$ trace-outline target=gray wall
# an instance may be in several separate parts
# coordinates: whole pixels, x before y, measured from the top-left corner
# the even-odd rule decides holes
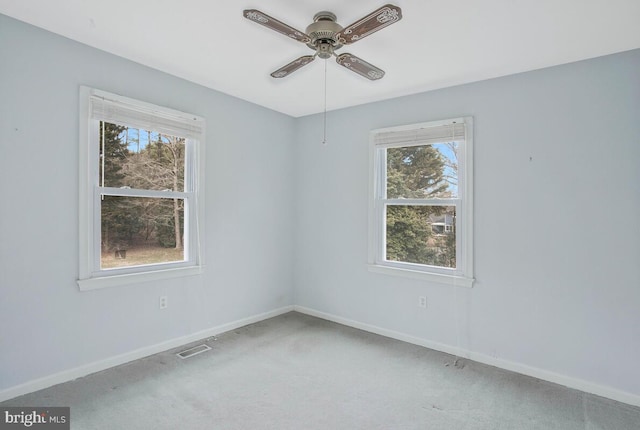
[[[21,383],[292,304],[293,278],[291,267],[293,236],[293,149],[294,119],[225,95],[71,41],[0,15],[0,234],[0,390]],[[206,155],[206,272],[201,276],[85,292],[78,291],[78,102],[81,84],[202,116],[207,120]],[[167,294],[170,307],[161,311],[158,307],[158,296]]]
[[[48,33],[0,15],[0,307],[0,390],[69,369],[295,303],[308,308],[434,342],[640,395],[639,369],[640,239],[640,168],[640,50],[582,62],[328,113],[328,146],[322,146],[322,117],[293,119]],[[79,293],[76,283],[78,268],[78,85],[86,85],[206,117],[206,273],[197,277]],[[459,289],[367,272],[368,133],[372,129],[472,114],[475,128],[475,260],[477,281],[473,289]],[[430,307],[423,312],[416,306],[418,296],[427,295]],[[158,310],[158,295],[169,295],[169,309]]]
[[[640,50],[337,111],[328,114],[328,147],[321,146],[322,118],[317,115],[299,119],[296,124],[297,230],[295,248],[296,304],[343,318],[476,353],[630,393],[640,394],[640,372],[637,363],[640,352],[640,74]],[[475,288],[460,289],[368,272],[367,265],[368,134],[371,129],[462,116],[473,115],[475,132]],[[416,306],[420,295],[428,296],[429,309],[423,311]]]

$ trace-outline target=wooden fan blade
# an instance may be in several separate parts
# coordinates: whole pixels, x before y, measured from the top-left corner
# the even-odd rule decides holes
[[[337,63],[350,70],[370,80],[376,80],[380,79],[385,75],[384,71],[369,63],[349,53],[344,53],[337,56]]]
[[[275,71],[270,75],[274,78],[283,78],[287,76],[302,67],[308,64],[314,60],[316,56],[310,55],[306,56],[303,56],[297,59]]]
[[[309,36],[302,32],[274,18],[267,15],[260,11],[253,9],[248,9],[243,11],[243,16],[248,19],[275,31],[293,39],[297,40],[303,43],[309,43],[311,40]]]
[[[352,24],[344,28],[338,36],[341,44],[351,44],[369,35],[398,21],[402,18],[401,8],[395,5],[387,4]]]

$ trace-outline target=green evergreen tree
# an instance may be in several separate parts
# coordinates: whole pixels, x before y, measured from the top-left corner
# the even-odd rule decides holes
[[[109,196],[104,196],[101,203],[101,226],[102,246],[104,251],[110,251],[114,249],[126,248],[136,233],[138,221],[137,212],[129,203],[126,198]],[[125,177],[122,166],[129,154],[127,146],[120,136],[126,131],[126,127],[106,122],[100,122],[100,159],[99,184],[106,187],[120,187],[124,185]]]
[[[129,152],[126,143],[121,140],[120,136],[126,129],[126,127],[104,122],[100,122],[100,159],[99,182],[101,186],[116,187],[122,186],[122,180],[125,176],[122,172],[122,163],[127,157]],[[103,165],[104,166],[104,177],[103,175]],[[102,181],[103,176],[104,178],[104,184]]]
[[[436,257],[436,253],[434,249],[428,247],[428,240],[432,235],[431,228],[427,221],[429,216],[433,211],[433,207],[423,206],[409,206],[391,205],[387,207],[387,228],[386,237],[387,245],[386,249],[387,255],[387,259],[393,261],[400,261],[421,264],[432,264]]]
[[[386,255],[388,260],[450,267],[450,251],[445,258],[438,250],[451,246],[451,241],[446,238],[434,238],[430,223],[430,217],[444,214],[444,206],[388,205],[386,215],[387,230],[386,235]],[[387,149],[387,199],[413,199],[447,197],[449,185],[445,172],[446,161],[440,152],[431,145],[394,148]],[[453,238],[453,253],[455,266],[455,238]]]
[[[387,149],[387,198],[425,198],[442,197],[448,188],[448,183],[444,173],[445,161],[439,151],[431,145],[391,148]]]

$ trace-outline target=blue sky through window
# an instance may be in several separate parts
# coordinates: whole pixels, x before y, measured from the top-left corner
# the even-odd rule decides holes
[[[127,128],[119,135],[119,139],[127,144],[128,150],[133,153],[138,153],[144,150],[149,144],[151,142],[157,141],[159,137],[159,133],[141,129],[131,128]]]
[[[459,146],[457,142],[450,142],[448,143],[439,143],[431,145],[442,155],[445,162],[444,174],[448,179],[449,185],[448,189],[455,198],[458,194],[458,175],[457,168],[458,164],[456,152]]]

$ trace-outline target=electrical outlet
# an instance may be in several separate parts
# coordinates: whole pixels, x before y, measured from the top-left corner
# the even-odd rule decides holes
[[[418,306],[422,308],[427,308],[427,297],[425,296],[421,296],[419,297]]]
[[[168,306],[168,301],[167,296],[160,296],[159,299],[159,308],[162,309],[166,309]]]

